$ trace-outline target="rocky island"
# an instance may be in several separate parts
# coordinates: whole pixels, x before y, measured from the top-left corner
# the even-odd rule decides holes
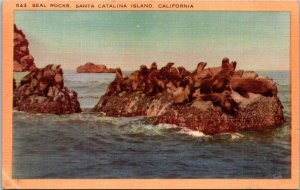
[[[206,134],[212,135],[218,133],[243,131],[244,130],[263,130],[280,126],[285,122],[283,114],[283,107],[277,95],[277,87],[275,82],[271,78],[260,76],[256,73],[251,71],[236,70],[237,62],[230,62],[228,58],[224,58],[220,67],[206,68],[207,63],[200,62],[195,70],[191,72],[182,67],[175,68],[173,63],[169,63],[160,69],[157,68],[157,64],[153,63],[149,69],[144,65],[140,66],[140,69],[126,76],[122,73],[121,69],[117,69],[115,79],[109,86],[106,92],[93,109],[94,112],[102,112],[108,116],[121,117],[141,116],[152,117],[151,121],[156,124],[163,123],[176,125],[180,127],[200,131]]]
[[[63,71],[60,65],[55,65],[51,64],[41,69],[37,68],[34,69],[21,80],[19,86],[17,86],[14,81],[13,103],[14,109],[27,112],[34,113],[42,113],[63,114],[76,113],[81,112],[80,106],[77,97],[77,93],[69,89],[64,86]]]
[[[28,45],[29,47],[29,43],[25,35],[22,31],[23,30],[19,30],[15,24],[14,27],[14,53],[13,58],[14,56],[14,61],[13,68],[15,72],[31,71],[32,70],[35,68],[36,68],[34,61],[34,59],[32,55],[30,55]]]
[[[115,73],[115,70],[117,69],[112,68],[108,68],[104,65],[99,65],[89,62],[85,64],[80,66],[76,68],[77,73]]]

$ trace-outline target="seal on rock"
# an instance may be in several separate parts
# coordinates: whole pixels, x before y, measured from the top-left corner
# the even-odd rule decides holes
[[[276,85],[274,81],[270,79],[266,79],[260,78],[262,79],[245,78],[241,78],[233,77],[230,82],[232,89],[241,94],[242,95],[248,92],[259,94],[266,96],[272,96],[275,94],[277,94],[277,89]]]

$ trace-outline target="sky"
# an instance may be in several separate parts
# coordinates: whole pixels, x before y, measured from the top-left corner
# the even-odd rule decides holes
[[[200,61],[208,62],[208,66],[219,66],[223,57],[238,61],[237,69],[250,70],[289,70],[290,60],[290,16],[288,12],[236,12],[168,11],[15,11],[15,23],[19,29],[23,30],[29,42],[29,49],[34,58],[37,66],[42,67],[48,64],[61,64],[65,70],[73,70],[80,65],[90,62],[98,64],[104,64],[109,67],[120,67],[124,70],[135,70],[142,64],[149,65],[154,61],[161,67],[170,62],[174,62],[176,66],[184,66],[192,71]]]

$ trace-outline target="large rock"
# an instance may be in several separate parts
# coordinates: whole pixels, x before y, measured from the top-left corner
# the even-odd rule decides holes
[[[14,99],[13,103],[16,110],[34,113],[42,113],[65,114],[81,112],[80,106],[77,97],[77,93],[68,89],[69,88],[64,87],[63,76],[63,72],[61,66],[52,65],[48,65],[42,69],[37,68],[33,70],[28,74],[20,81],[20,85],[14,89]]]
[[[30,71],[36,68],[34,61],[34,59],[32,55],[30,55],[28,45],[29,47],[29,43],[27,39],[26,38],[25,34],[14,25],[14,61],[13,65],[14,69],[15,72]]]
[[[128,77],[124,77],[121,71],[117,71],[115,80],[109,86],[106,93],[102,96],[97,104],[92,110],[96,112],[103,112],[108,116],[123,117],[142,116],[151,117],[151,121],[155,124],[163,123],[176,125],[183,128],[187,128],[200,131],[206,134],[213,134],[227,132],[233,132],[245,130],[263,130],[278,127],[284,123],[283,108],[281,103],[277,95],[277,89],[276,84],[272,79],[259,76],[254,72],[235,71],[236,63],[231,64],[230,68],[225,69],[224,65],[218,68],[212,68],[204,69],[206,63],[201,63],[194,72],[189,72],[181,67],[178,71],[172,67],[172,63],[158,70],[155,63],[150,69],[142,65],[140,70],[133,73]]]
[[[80,66],[76,69],[78,73],[114,73],[115,71],[116,70],[112,68],[108,68],[104,65],[97,65],[93,63],[89,62],[85,64]]]
[[[284,121],[282,106],[278,98],[279,97],[267,97],[259,95],[243,107],[240,107],[236,115],[231,115],[223,112],[221,108],[213,105],[212,101],[203,101],[195,100],[188,104],[175,104],[173,97],[169,94],[161,94],[154,97],[147,96],[140,92],[127,92],[120,95],[106,95],[102,96],[98,104],[95,106],[93,111],[98,112],[104,112],[107,116],[122,117],[144,116],[151,117],[155,117],[154,122],[156,124],[162,123],[173,124],[178,126],[200,131],[206,134],[213,134],[225,132],[233,132],[245,130],[263,130],[280,126]]]

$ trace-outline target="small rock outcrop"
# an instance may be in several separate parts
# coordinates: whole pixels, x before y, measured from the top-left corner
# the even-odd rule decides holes
[[[129,76],[124,76],[120,69],[116,69],[116,78],[109,86],[106,93],[101,97],[98,103],[92,110],[96,112],[102,112],[109,116],[123,117],[140,116],[152,117],[155,124],[163,123],[176,125],[182,127],[200,131],[206,134],[213,134],[227,132],[233,132],[245,130],[263,130],[278,127],[284,123],[283,108],[281,103],[277,95],[277,87],[275,82],[271,79],[267,77],[263,77],[252,71],[235,70],[237,62],[229,62],[229,58],[223,58],[221,67],[205,68],[207,64],[203,62],[199,63],[194,71],[190,72],[183,67],[173,68],[174,63],[170,63],[158,70],[156,63],[153,63],[149,69],[143,65]]]
[[[99,65],[89,62],[85,64],[80,66],[76,68],[77,73],[114,73],[116,69],[112,68],[108,68],[104,65]]]
[[[14,62],[13,67],[15,72],[31,71],[32,70],[36,68],[34,61],[34,59],[32,55],[30,55],[28,45],[29,47],[29,43],[25,35],[22,31],[23,30],[19,30],[15,24],[14,26],[14,53],[13,58],[14,56]]]
[[[34,113],[44,113],[63,114],[76,113],[81,112],[80,106],[77,97],[77,93],[68,89],[69,88],[64,87],[63,75],[63,71],[60,65],[55,65],[51,64],[42,69],[35,68],[21,80],[19,85],[15,88],[13,93],[14,97],[13,103],[16,110]]]

